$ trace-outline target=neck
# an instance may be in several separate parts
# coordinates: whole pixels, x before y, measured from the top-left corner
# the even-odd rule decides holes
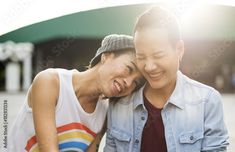
[[[168,85],[164,87],[159,89],[156,89],[152,88],[148,83],[146,86],[144,90],[144,93],[147,98],[155,107],[159,108],[163,108],[165,104],[173,92],[175,88],[176,84],[176,80],[175,80],[169,84]]]
[[[93,102],[93,103],[98,101],[99,96],[101,95],[101,90],[100,92],[99,85],[97,79],[97,73],[96,69],[98,68],[91,68],[93,69],[89,69],[83,72],[77,72],[79,71],[74,72],[73,77],[73,85],[75,93],[80,102],[82,101],[85,102],[89,103]]]

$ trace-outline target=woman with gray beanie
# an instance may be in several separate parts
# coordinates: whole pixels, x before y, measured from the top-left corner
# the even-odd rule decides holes
[[[80,72],[76,70],[54,69],[48,69],[39,73],[35,78],[27,94],[26,101],[12,127],[8,139],[8,151],[11,152],[34,151],[46,152],[73,151],[86,151],[88,146],[92,143],[97,134],[101,131],[106,115],[108,104],[107,99],[113,97],[120,97],[128,95],[142,84],[141,75],[136,67],[135,58],[135,53],[132,36],[112,34],[105,37],[102,42],[101,46],[97,51],[95,57],[91,60],[89,69],[83,72]]]

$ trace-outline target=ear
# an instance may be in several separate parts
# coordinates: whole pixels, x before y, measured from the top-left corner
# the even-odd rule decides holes
[[[102,65],[105,61],[106,59],[106,57],[105,53],[102,53],[101,56],[101,60],[100,61]]]
[[[179,57],[179,61],[181,61],[183,57],[184,53],[184,44],[183,40],[179,40],[176,45],[176,50]]]
[[[110,52],[111,53],[102,53],[101,56],[101,62],[102,64],[108,59],[114,56],[114,54]]]

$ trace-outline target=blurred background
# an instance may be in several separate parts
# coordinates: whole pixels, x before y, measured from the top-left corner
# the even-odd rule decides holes
[[[137,5],[123,6],[100,9],[76,13],[71,15],[68,15],[22,28],[4,35],[0,36],[0,90],[5,92],[7,84],[6,76],[7,70],[7,65],[12,62],[19,64],[19,87],[9,90],[16,91],[26,90],[29,83],[24,81],[31,81],[23,79],[29,75],[31,79],[39,72],[47,68],[53,67],[68,68],[66,69],[77,68],[82,71],[89,64],[89,60],[94,56],[96,50],[100,45],[101,40],[105,35],[113,33],[120,33],[132,35],[132,29],[138,15],[151,5],[146,4],[139,4]],[[228,93],[235,93],[235,29],[235,7],[216,5],[200,5],[192,7],[186,5],[178,4],[172,10],[181,20],[183,40],[185,41],[185,54],[184,59],[181,65],[181,70],[190,77],[199,81],[207,84],[216,88],[221,92]],[[32,58],[26,61],[25,58]],[[24,72],[27,68],[28,72]]]
[[[7,100],[9,110],[8,115],[9,127],[11,124],[24,100],[27,90],[36,74],[41,71],[48,68],[60,68],[84,70],[100,45],[102,38],[106,35],[114,33],[132,35],[133,27],[137,16],[153,4],[138,4],[136,5],[119,6],[86,11],[77,13],[30,25],[0,36],[0,101]],[[179,3],[173,6],[161,4],[173,11],[179,18],[181,22],[183,39],[185,43],[185,54],[181,65],[181,69],[183,73],[192,78],[215,88],[222,93],[225,115],[226,124],[228,125],[230,137],[230,151],[235,150],[235,121],[234,117],[235,97],[235,22],[235,7],[229,6],[208,4],[206,5],[192,5],[185,3]]]

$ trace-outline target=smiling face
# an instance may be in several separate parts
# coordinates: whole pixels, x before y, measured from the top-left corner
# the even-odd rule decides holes
[[[102,93],[107,97],[119,97],[124,96],[130,94],[139,84],[140,86],[140,81],[142,77],[140,73],[137,69],[135,62],[135,55],[132,51],[132,53],[124,53],[120,55],[114,55],[114,53],[108,53],[102,54],[101,59],[101,65],[99,69],[99,77],[101,89]]]
[[[183,55],[184,50],[182,41],[178,41],[176,44],[172,44],[169,40],[168,35],[168,31],[163,28],[144,28],[136,31],[134,36],[134,40],[136,51],[136,55],[137,65],[139,69],[147,81],[149,86],[154,89],[163,89],[166,87],[172,87],[172,85],[175,85],[177,72],[179,68],[179,62]]]

